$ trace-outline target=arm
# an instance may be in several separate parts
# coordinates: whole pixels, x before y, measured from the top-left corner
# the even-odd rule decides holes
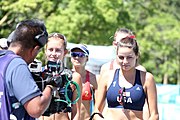
[[[152,74],[147,72],[146,74],[145,83],[147,94],[147,99],[150,112],[150,116],[149,120],[158,120],[159,118],[157,104],[157,93],[156,86],[154,78]]]
[[[136,67],[137,70],[138,68],[138,70],[146,72],[146,70],[144,66],[138,64]]]
[[[97,81],[98,87],[99,89],[99,86],[103,83],[100,83],[104,80],[101,80],[103,75],[105,75],[103,74],[107,72],[105,71],[108,71],[110,67],[110,62],[109,62],[107,63],[106,63],[101,66],[100,73],[97,77]],[[100,111],[104,111],[103,110],[105,106],[105,102],[104,101],[101,105]],[[95,99],[98,99],[96,98],[100,96],[97,95],[97,91],[96,89],[95,95]]]
[[[96,77],[97,89],[95,90],[94,99],[98,98],[97,97],[97,92],[98,86],[98,82],[100,78],[100,75],[96,75]]]
[[[98,76],[99,79],[96,79],[99,81],[97,81],[99,85],[100,76],[102,76],[104,72],[106,72],[108,69],[109,71],[110,65],[109,61],[108,63],[106,63],[101,66],[99,78]]]
[[[98,88],[97,82],[96,75],[92,73],[90,75],[90,81],[91,87],[93,91],[93,93],[92,93],[94,97],[93,100],[94,100],[94,104],[95,104],[95,100],[97,99],[94,99],[98,96],[96,96],[97,86]]]
[[[10,93],[17,98],[20,103],[24,105],[24,107],[30,116],[36,118],[42,115],[46,109],[49,105],[51,98],[52,89],[48,86],[45,88],[43,92],[40,91],[37,85],[32,77],[31,73],[30,73],[26,63],[25,63],[20,59],[14,59],[9,66],[8,70],[7,79],[12,82],[10,88],[12,88],[13,93]]]
[[[97,91],[97,95],[98,97],[97,96],[96,101],[94,109],[94,113],[97,112],[98,113],[102,113],[102,104],[106,103],[105,102],[107,87],[108,75],[107,77],[108,73],[109,72],[105,72],[105,74],[104,72],[102,76],[101,76],[98,84],[99,84]],[[95,115],[94,118],[98,119],[99,118],[103,119],[98,115]]]
[[[24,104],[24,106],[29,115],[35,118],[37,118],[41,116],[45,111],[49,105],[52,97],[52,88],[48,86],[46,86],[46,87],[42,93],[42,95],[40,96],[38,96],[28,101]]]
[[[82,97],[81,99],[81,94],[80,95],[80,97],[76,103],[77,104],[73,104],[72,106],[72,110],[71,117],[72,115],[71,119],[74,120],[79,120],[80,119],[80,115],[81,103],[82,99],[81,101]],[[74,72],[73,75],[73,81],[77,83],[79,85],[80,89],[80,93],[81,93],[82,90],[82,82],[80,74],[76,72]],[[77,94],[77,90],[75,89],[73,92],[73,102],[76,98]]]

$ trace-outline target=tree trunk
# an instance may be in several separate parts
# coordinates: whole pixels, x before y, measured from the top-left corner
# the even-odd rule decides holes
[[[168,75],[169,74],[165,73],[163,79],[163,84],[168,84]]]

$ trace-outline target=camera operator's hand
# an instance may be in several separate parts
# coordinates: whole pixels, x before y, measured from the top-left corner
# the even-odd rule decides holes
[[[69,69],[65,68],[63,72],[63,74],[65,74],[67,76],[68,80],[72,80],[72,71]]]
[[[51,85],[47,85],[45,86],[51,88],[52,92],[56,91],[57,89],[58,88]]]
[[[61,83],[62,83],[62,79],[61,76],[52,76],[54,77],[47,78],[46,83],[46,85],[52,85],[54,87],[60,87]]]

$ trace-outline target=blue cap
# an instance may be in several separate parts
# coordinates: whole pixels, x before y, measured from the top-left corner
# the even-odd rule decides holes
[[[73,52],[74,49],[79,49],[83,51],[88,57],[89,55],[89,50],[86,48],[88,47],[82,44],[78,44],[78,45],[72,48],[71,48],[70,52]]]

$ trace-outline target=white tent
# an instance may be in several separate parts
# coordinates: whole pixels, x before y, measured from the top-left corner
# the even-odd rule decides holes
[[[109,61],[110,61],[115,58],[115,50],[113,46],[103,46],[91,45],[87,45],[87,47],[90,53],[89,56],[89,60],[86,65],[86,69],[94,73],[95,74],[99,74],[100,68],[103,64]],[[68,43],[67,45],[67,49],[70,49],[78,45],[74,43]],[[69,55],[66,56],[69,57]]]

